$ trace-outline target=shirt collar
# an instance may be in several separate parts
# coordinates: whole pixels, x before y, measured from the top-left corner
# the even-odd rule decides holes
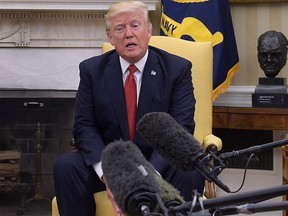
[[[139,62],[134,63],[134,64],[138,69],[141,73],[143,72],[145,65],[146,62],[148,57],[148,48],[147,51],[143,58],[138,61]],[[122,58],[123,57],[119,56],[120,64],[122,70],[123,76],[124,74],[127,70],[128,66],[129,68],[130,63]]]

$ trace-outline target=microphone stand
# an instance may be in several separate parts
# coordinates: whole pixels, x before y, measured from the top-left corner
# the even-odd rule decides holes
[[[221,180],[216,177],[222,172],[224,168],[227,168],[228,162],[229,159],[235,157],[239,157],[243,155],[250,155],[255,153],[259,153],[263,151],[268,150],[288,144],[288,139],[285,139],[273,142],[272,142],[265,144],[253,146],[245,149],[229,152],[223,153],[218,156],[216,155],[212,152],[211,151],[205,156],[198,161],[198,165],[194,168],[206,178],[209,182],[213,182],[220,188],[226,192],[229,193],[231,192],[229,188],[224,184],[223,184]]]
[[[224,153],[220,154],[219,157],[220,159],[225,160],[229,159],[233,157],[238,157],[244,155],[248,155],[255,153],[259,153],[263,151],[268,150],[288,144],[288,139],[278,140],[280,141],[271,142],[266,144],[258,145],[246,148],[241,150]]]
[[[274,198],[274,197],[281,196],[288,194],[288,185],[283,185],[279,186],[269,188],[257,190],[230,195],[225,196],[217,198],[213,198],[209,199],[203,201],[203,205],[205,209],[216,210],[221,208],[230,206],[235,205],[242,205],[248,203],[257,203]],[[179,212],[188,211],[191,209],[192,202],[191,201],[177,206],[172,206],[169,208],[169,212],[171,215],[175,214]],[[202,208],[201,204],[198,202],[194,205],[193,209],[193,213],[201,210]],[[275,207],[287,208],[287,202],[283,202],[285,203],[276,204]],[[266,210],[261,207],[259,207],[258,211],[263,210],[261,211]],[[272,206],[269,210],[271,210]]]
[[[132,203],[128,202],[129,211],[134,213],[131,215],[152,216],[212,216],[240,214],[251,214],[259,212],[274,211],[288,209],[288,201],[282,201],[284,202],[259,204],[259,202],[271,199],[278,196],[288,195],[288,184],[279,186],[247,192],[225,196],[217,198],[213,198],[205,200],[201,203],[197,202],[196,203],[188,202],[173,206],[166,207],[163,203],[159,194],[153,194],[146,192],[138,194],[131,199]],[[195,169],[199,172],[209,181],[213,181],[226,192],[230,192],[229,188],[220,181],[217,177],[223,169],[227,167],[227,160],[233,157],[238,157],[244,155],[249,155],[282,146],[288,144],[288,139],[268,143],[266,144],[253,146],[245,149],[224,153],[217,156],[212,152],[210,152],[199,160],[198,163],[199,168]],[[160,206],[161,213],[155,213],[150,211],[155,209],[156,203]],[[192,209],[194,210],[190,213],[188,212]],[[216,162],[217,166],[212,162]]]
[[[231,215],[242,214],[250,214],[266,212],[283,210],[287,210],[288,208],[288,201],[282,201],[284,202],[267,203],[251,204],[247,204],[238,206],[226,207],[218,209],[217,210],[213,212],[213,216]]]

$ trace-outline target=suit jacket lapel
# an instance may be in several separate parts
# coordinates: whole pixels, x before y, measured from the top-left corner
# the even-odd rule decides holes
[[[123,136],[124,140],[129,138],[129,132],[127,119],[126,108],[125,99],[125,95],[123,87],[123,83],[122,72],[120,65],[119,58],[118,54],[115,51],[115,54],[111,56],[111,59],[107,62],[107,66],[104,72],[105,74],[106,79],[107,83],[107,88],[113,104],[115,111]]]
[[[149,108],[152,101],[152,98],[155,93],[155,88],[157,87],[159,80],[161,76],[161,68],[158,60],[158,56],[152,51],[154,50],[149,49],[149,53],[147,61],[144,69],[140,93],[137,112],[137,120],[138,120],[145,114],[150,111]]]

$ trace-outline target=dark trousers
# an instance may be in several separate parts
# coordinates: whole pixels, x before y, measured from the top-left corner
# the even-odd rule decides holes
[[[96,208],[93,193],[105,190],[105,185],[98,177],[92,166],[86,166],[82,156],[79,152],[72,152],[61,155],[54,165],[54,177],[55,191],[57,199],[58,209],[61,216],[77,216],[81,215],[90,216],[95,216],[95,212]],[[204,183],[205,179],[197,172],[193,171],[186,172],[172,168],[162,175],[164,179],[178,189],[185,200],[189,202],[192,198],[192,191],[196,189],[199,193],[203,194]]]

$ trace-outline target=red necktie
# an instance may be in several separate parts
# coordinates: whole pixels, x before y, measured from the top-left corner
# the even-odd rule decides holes
[[[125,82],[125,91],[126,105],[128,120],[129,131],[130,139],[132,142],[134,139],[136,123],[136,118],[137,100],[137,96],[136,83],[134,77],[134,72],[137,71],[137,67],[133,64],[128,67],[128,69],[130,72]]]

